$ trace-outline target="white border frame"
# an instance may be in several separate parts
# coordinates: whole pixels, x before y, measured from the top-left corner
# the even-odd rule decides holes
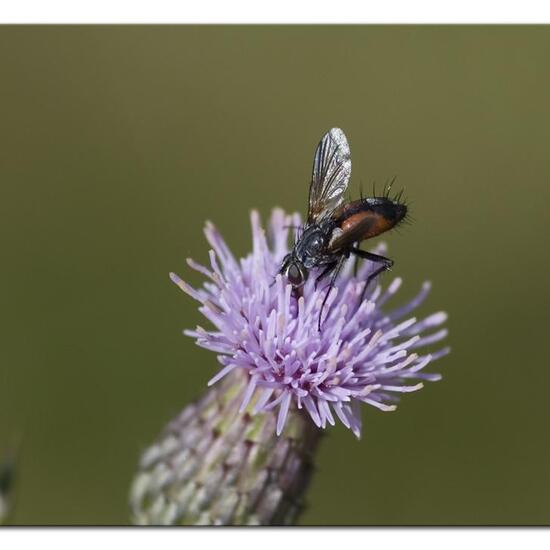
[[[38,548],[46,550],[74,550],[75,546],[82,550],[96,550],[100,548],[131,548],[135,550],[149,550],[154,547],[166,550],[185,548],[204,548],[249,550],[280,550],[284,548],[310,548],[334,550],[347,547],[410,550],[463,550],[467,548],[490,548],[496,544],[500,550],[522,548],[526,547],[530,550],[548,549],[549,531],[541,529],[492,529],[478,528],[474,529],[364,528],[285,528],[219,528],[177,528],[89,529],[51,529],[37,528],[0,530],[0,543],[7,548]]]
[[[454,23],[537,23],[550,22],[550,3],[546,0],[466,0],[451,2],[431,0],[278,0],[271,2],[259,0],[153,0],[3,0],[0,15],[0,23],[84,23],[91,24],[102,23],[147,24],[208,23],[213,24],[300,23],[313,24],[356,23],[427,23],[431,24]]]

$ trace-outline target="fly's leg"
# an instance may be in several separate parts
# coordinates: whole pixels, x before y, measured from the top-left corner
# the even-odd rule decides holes
[[[358,256],[360,258],[371,261],[376,263],[381,264],[380,267],[376,268],[367,278],[365,283],[361,294],[360,303],[362,303],[364,299],[366,292],[370,282],[378,276],[381,272],[388,270],[392,267],[394,262],[390,259],[383,256],[372,253],[356,248],[352,248],[351,252]]]
[[[317,290],[317,286],[319,282],[323,279],[332,271],[338,266],[338,262],[333,262],[335,263],[330,263],[326,265],[320,274],[316,277],[314,285],[315,290]]]
[[[346,259],[346,256],[341,256],[337,262],[330,264],[323,271],[320,276],[316,279],[316,283],[321,277],[327,275],[332,269],[333,271],[329,285],[321,306],[319,314],[318,323],[318,331],[322,330],[321,329],[321,322],[323,310],[338,275]],[[330,266],[330,270],[328,269]]]
[[[274,286],[276,282],[276,275],[279,274],[283,274],[288,266],[289,260],[291,256],[292,255],[288,254],[284,257],[281,267],[278,272],[274,277],[273,275],[273,280],[269,286],[270,288]]]

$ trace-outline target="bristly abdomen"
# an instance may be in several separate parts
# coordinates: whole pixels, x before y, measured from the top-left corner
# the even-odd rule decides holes
[[[403,203],[397,200],[386,197],[368,197],[353,201],[344,205],[335,218],[336,225],[345,232],[350,230],[358,224],[369,218],[372,223],[365,226],[366,230],[364,235],[361,236],[361,240],[374,237],[393,228],[405,218],[407,213],[407,206]]]

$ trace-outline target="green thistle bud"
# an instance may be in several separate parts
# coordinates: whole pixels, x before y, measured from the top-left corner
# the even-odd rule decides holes
[[[241,373],[235,372],[209,390],[199,401],[186,407],[177,418],[170,422],[156,443],[146,450],[141,459],[140,470],[133,483],[130,500],[134,524],[147,525],[287,525],[295,522],[304,505],[303,497],[313,470],[312,460],[321,432],[300,410],[290,409],[284,432],[280,436],[276,436],[276,414],[269,412],[252,415],[255,399],[251,401],[243,412],[239,412],[247,378]]]

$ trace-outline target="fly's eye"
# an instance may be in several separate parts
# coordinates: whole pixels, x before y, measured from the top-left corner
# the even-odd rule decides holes
[[[288,279],[292,286],[300,286],[303,282],[303,277],[302,273],[299,268],[295,264],[291,264],[287,271],[287,275]]]

